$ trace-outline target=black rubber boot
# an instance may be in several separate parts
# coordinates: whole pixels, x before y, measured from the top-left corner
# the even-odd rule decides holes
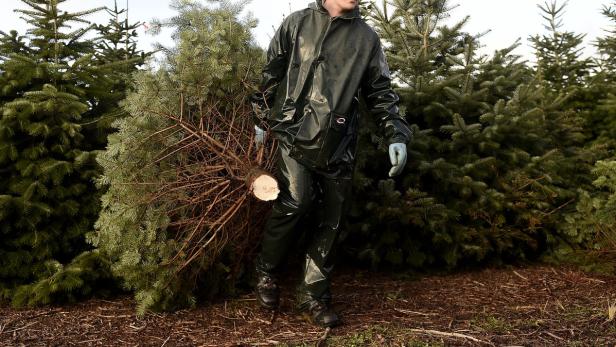
[[[316,300],[312,300],[302,307],[299,308],[302,317],[312,324],[321,327],[332,327],[340,325],[341,321],[337,314],[329,304],[329,303]]]
[[[279,304],[279,288],[276,279],[272,276],[263,274],[259,274],[257,278],[257,282],[255,288],[255,293],[257,301],[261,306],[267,309],[276,309]]]

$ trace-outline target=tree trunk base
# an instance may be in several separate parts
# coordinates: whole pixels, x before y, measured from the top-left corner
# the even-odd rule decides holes
[[[248,174],[246,178],[246,183],[251,193],[258,199],[264,201],[272,201],[277,198],[280,191],[278,187],[278,183],[274,177],[266,171],[260,168],[253,168]]]

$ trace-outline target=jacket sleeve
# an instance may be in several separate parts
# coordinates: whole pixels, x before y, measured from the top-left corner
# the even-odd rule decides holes
[[[409,127],[408,122],[400,115],[398,106],[399,98],[391,86],[391,76],[384,52],[379,40],[372,52],[370,60],[362,78],[361,89],[369,111],[373,116],[381,130],[382,135],[387,139],[387,144],[396,143],[403,143],[408,144],[412,138],[413,134]]]
[[[288,63],[288,53],[289,47],[287,35],[288,29],[288,16],[276,31],[269,45],[266,58],[266,63],[262,70],[261,81],[257,91],[251,95],[250,99],[253,111],[252,116],[253,122],[259,127],[264,128],[263,123],[267,124],[267,117],[274,102],[277,89],[286,72]]]

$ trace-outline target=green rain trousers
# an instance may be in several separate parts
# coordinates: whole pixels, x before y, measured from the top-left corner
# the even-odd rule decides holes
[[[272,208],[271,214],[266,223],[260,251],[256,259],[256,269],[258,273],[271,275],[277,273],[285,259],[291,245],[299,236],[299,222],[317,200],[320,205],[317,209],[319,216],[319,223],[316,229],[307,231],[310,242],[307,246],[304,263],[303,279],[297,289],[297,304],[301,309],[311,298],[326,302],[331,302],[330,281],[330,274],[334,266],[334,260],[341,221],[347,207],[351,189],[352,167],[346,165],[330,171],[309,168],[289,156],[290,145],[281,140],[278,145],[276,177],[280,188],[280,193]]]

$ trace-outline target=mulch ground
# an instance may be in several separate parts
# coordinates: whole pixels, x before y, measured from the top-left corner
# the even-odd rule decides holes
[[[608,320],[608,303],[616,304],[616,277],[584,273],[573,268],[538,266],[523,268],[491,269],[440,276],[434,275],[416,278],[410,278],[353,270],[337,270],[333,280],[334,305],[343,320],[343,325],[332,329],[322,329],[311,326],[293,312],[292,281],[283,283],[282,306],[277,314],[258,308],[251,294],[201,307],[170,313],[148,313],[142,319],[135,316],[135,304],[132,298],[124,296],[111,301],[96,299],[73,305],[22,310],[0,306],[0,346],[255,346],[281,344],[315,346],[584,346],[616,346],[616,319]]]

